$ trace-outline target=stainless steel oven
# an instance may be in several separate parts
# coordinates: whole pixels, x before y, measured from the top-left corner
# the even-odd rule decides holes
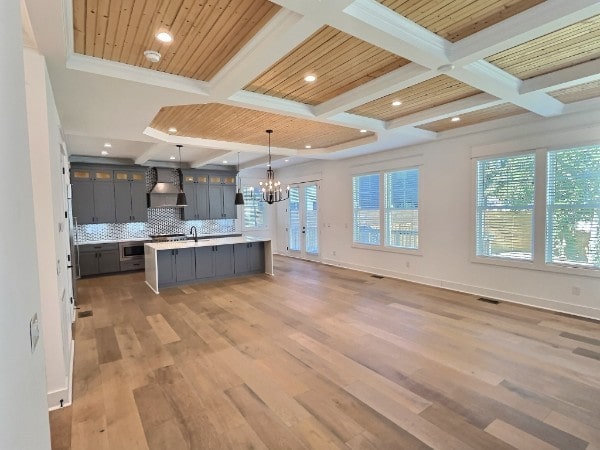
[[[146,242],[140,241],[135,242],[119,242],[120,257],[120,261],[127,261],[144,260],[144,243]]]

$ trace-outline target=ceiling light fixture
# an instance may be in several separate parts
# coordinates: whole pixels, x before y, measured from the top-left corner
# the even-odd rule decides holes
[[[172,155],[172,157],[171,155],[169,159],[171,160],[175,160],[176,158],[176,157]]]
[[[238,187],[234,202],[235,205],[244,205],[244,200],[243,195],[241,191],[241,179],[239,165],[240,152],[238,152],[237,167],[237,174],[238,178],[237,185]]]
[[[158,32],[160,33],[156,34],[156,38],[160,41],[164,43],[169,43],[173,41],[173,39],[172,35],[167,32]]]
[[[316,76],[311,74],[304,77],[304,80],[307,82],[314,82],[316,80]]]
[[[101,155],[106,156],[109,154],[107,151],[103,150],[102,152],[101,150]]]
[[[439,72],[448,72],[454,69],[456,67],[452,64],[446,64],[439,66],[438,69]]]
[[[451,122],[457,122],[461,120],[460,117],[452,117],[451,120]]]
[[[360,133],[367,133],[367,130],[366,129],[362,129],[361,128]]]
[[[161,54],[159,52],[152,50],[147,50],[143,52],[143,53],[147,61],[151,63],[157,63],[159,62],[161,58]]]
[[[399,106],[403,103],[402,102],[397,100],[392,102],[392,106]]]
[[[305,146],[306,149],[310,149],[313,147],[309,144],[308,144],[306,145]]]
[[[183,189],[183,176],[181,166],[182,166],[181,161],[181,150],[182,146],[181,144],[177,144],[178,149],[179,153],[179,167],[178,171],[179,185],[179,192],[177,196],[176,206],[180,207],[187,206],[187,202],[186,195]]]
[[[178,132],[177,128],[173,127],[169,127],[167,132],[173,134]]]
[[[111,148],[112,146],[112,144],[108,142],[104,143],[104,148]]]
[[[281,182],[276,180],[271,165],[271,135],[274,130],[266,130],[268,137],[268,160],[267,179],[259,183],[262,189],[262,201],[271,204],[278,202],[287,200],[289,197],[290,186],[287,186],[285,198],[281,186]]]
[[[227,160],[223,160],[223,164],[227,164],[229,162]]]

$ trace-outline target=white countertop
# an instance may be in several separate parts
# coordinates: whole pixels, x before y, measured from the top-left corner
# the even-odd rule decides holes
[[[257,238],[246,236],[240,236],[238,237],[231,237],[208,239],[200,239],[195,243],[193,239],[189,241],[162,242],[158,243],[146,243],[144,246],[154,250],[166,250],[187,248],[200,247],[204,247],[237,244],[242,243],[263,242],[270,241],[270,238]]]
[[[95,241],[86,241],[76,242],[75,246],[76,245],[85,245],[92,244],[90,245],[105,244],[117,243],[124,242],[144,242],[142,241],[150,242],[152,238],[148,237],[143,237],[141,238],[126,238],[110,240],[107,239]],[[218,234],[219,238],[226,236],[230,234],[235,237],[239,237],[240,233],[238,232],[236,233],[226,233]],[[198,234],[198,239],[205,239],[211,236],[211,234]],[[214,243],[209,245],[215,245]]]

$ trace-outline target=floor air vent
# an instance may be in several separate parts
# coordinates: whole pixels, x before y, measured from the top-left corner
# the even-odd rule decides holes
[[[372,274],[371,277],[378,279],[383,279],[384,277],[380,275]]]
[[[81,318],[93,316],[93,311],[89,310],[90,311],[83,311],[78,313],[78,318]]]
[[[497,304],[501,303],[497,300],[496,300],[485,298],[478,298],[478,301],[484,302],[497,305]]]

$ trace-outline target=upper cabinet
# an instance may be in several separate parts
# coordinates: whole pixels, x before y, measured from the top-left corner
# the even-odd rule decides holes
[[[184,182],[183,187],[186,195],[187,205],[183,209],[183,220],[200,220],[209,218],[209,199],[208,195],[209,183],[208,185],[209,175],[198,171],[185,171],[183,180]]]
[[[127,170],[114,170],[114,177],[115,203],[116,223],[143,222],[147,221],[147,201],[145,179],[145,171]]]
[[[235,183],[236,179],[234,174],[210,175],[209,182],[209,219],[235,219],[237,216],[237,209],[235,205],[235,198],[236,188]]]
[[[116,219],[115,210],[115,198],[113,176],[113,171],[102,168],[84,168],[80,169],[72,169],[71,176],[71,180],[73,185],[72,194],[72,203],[73,215],[76,219],[78,224],[105,223],[114,223]]]

